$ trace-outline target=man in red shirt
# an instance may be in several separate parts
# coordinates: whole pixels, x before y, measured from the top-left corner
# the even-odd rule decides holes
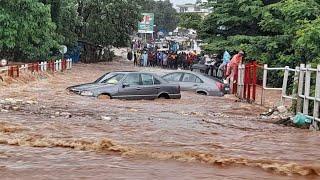
[[[244,53],[243,51],[239,51],[238,54],[234,55],[230,62],[229,67],[227,72],[228,78],[226,79],[229,79],[232,74],[234,76],[234,80],[237,80],[238,72],[238,68],[239,64],[241,64],[244,57]]]

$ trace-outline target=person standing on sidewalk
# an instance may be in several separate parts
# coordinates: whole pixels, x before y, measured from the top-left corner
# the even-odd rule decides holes
[[[224,77],[227,65],[230,63],[231,56],[229,52],[226,50],[223,55],[223,61],[221,65],[219,66],[218,71],[219,71],[218,73],[222,76],[220,77]]]
[[[128,49],[127,58],[130,62],[131,61],[133,57],[133,54],[131,49]]]
[[[163,55],[163,60],[162,58],[163,62],[162,60],[162,66],[163,68],[167,68],[168,60],[168,52],[165,52]]]
[[[134,52],[134,66],[138,66],[138,60],[137,57],[138,59],[137,52]]]
[[[143,64],[144,67],[147,67],[148,63],[148,55],[146,51],[145,50],[142,56]]]
[[[237,81],[238,73],[238,68],[239,64],[241,64],[243,60],[245,53],[243,51],[239,51],[238,54],[234,55],[230,62],[230,65],[227,71],[227,77],[228,75],[227,79],[230,79],[232,75],[234,77],[234,81]]]

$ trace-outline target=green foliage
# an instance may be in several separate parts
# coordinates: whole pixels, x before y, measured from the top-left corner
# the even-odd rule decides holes
[[[139,4],[142,6],[142,11],[146,13],[154,13],[155,15],[155,24],[157,25],[157,29],[162,30],[164,30],[168,32],[172,31],[177,27],[178,21],[178,16],[176,11],[173,7],[172,3],[168,0],[154,1],[156,0],[140,0]]]
[[[56,40],[57,34],[55,33],[56,27],[55,23],[51,21],[50,7],[41,3],[36,0],[6,0],[1,2],[0,7],[0,22],[1,26],[0,31],[0,49],[1,51],[0,56],[11,59],[19,58],[23,57],[32,59],[35,58],[46,58],[51,48],[56,47],[58,44]]]
[[[41,59],[48,58],[52,52],[56,51],[60,44],[65,44],[71,47],[77,44],[79,40],[90,44],[90,48],[85,48],[83,56],[89,56],[89,58],[99,58],[103,54],[100,47],[121,46],[127,46],[130,35],[137,27],[138,22],[141,18],[141,5],[146,0],[133,0],[129,1],[125,0],[29,0],[2,0],[0,4],[0,58],[7,58],[11,60]],[[90,56],[98,52],[101,53],[97,56]]]
[[[209,0],[209,5],[213,7],[215,11],[205,19],[200,29],[200,34],[208,43],[204,50],[212,52],[219,52],[225,49],[232,51],[241,49],[246,51],[247,55],[247,59],[257,59],[261,62],[276,66],[290,66],[294,67],[300,63],[313,62],[319,63],[320,57],[319,49],[320,47],[320,3],[318,0],[286,0],[269,2],[258,0]]]
[[[105,1],[78,0],[79,6],[78,11],[81,18],[83,20],[81,30],[79,33],[79,38],[82,40],[88,41],[97,45],[108,46],[108,45],[119,46],[123,46],[127,45],[129,38],[130,33],[137,28],[137,25],[140,19],[140,12],[138,8],[137,10],[138,5],[135,1],[117,0],[111,0]]]
[[[77,30],[79,26],[81,26],[82,20],[80,16],[78,16],[78,5],[76,0],[42,0],[43,3],[51,6],[51,13],[52,21],[56,24],[57,28],[56,32],[60,35],[58,41],[59,39],[59,43],[64,44],[68,46],[74,46],[78,40]]]
[[[202,18],[201,15],[194,13],[184,13],[179,16],[179,27],[186,28],[186,29],[190,29],[199,30],[200,26],[202,22]]]

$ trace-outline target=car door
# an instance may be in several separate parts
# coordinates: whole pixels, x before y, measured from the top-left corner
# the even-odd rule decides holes
[[[124,99],[140,99],[141,97],[142,85],[140,75],[139,73],[131,73],[127,75],[127,76],[123,81],[119,88],[119,94],[118,92],[117,98]]]
[[[154,79],[153,75],[149,74],[146,74],[142,73],[141,76],[141,80],[142,84],[141,88],[142,88],[141,92],[141,96],[145,97],[143,98],[146,99],[155,99],[157,96],[159,87],[158,86],[154,84]]]
[[[182,90],[191,91],[193,91],[197,89],[203,82],[200,78],[193,74],[189,73],[184,73],[182,79],[181,77],[181,81],[180,85]]]

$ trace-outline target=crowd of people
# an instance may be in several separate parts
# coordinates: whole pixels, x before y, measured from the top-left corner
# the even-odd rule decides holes
[[[199,61],[200,56],[195,53],[194,51],[186,52],[181,51],[181,52],[166,51],[148,50],[140,50],[133,52],[130,50],[127,55],[128,60],[132,60],[135,66],[141,66],[148,67],[146,66],[155,67],[155,66],[159,67],[171,69],[176,69],[180,68],[185,69],[190,69],[191,65]]]
[[[158,67],[170,69],[191,69],[193,64],[204,64],[209,68],[204,73],[208,74],[212,76],[216,76],[225,79],[229,79],[231,75],[237,78],[238,70],[238,66],[242,63],[244,56],[244,52],[240,51],[232,57],[227,50],[220,54],[211,55],[197,54],[193,51],[180,51],[176,52],[172,51],[160,51],[156,49],[152,50],[145,49],[135,51],[129,50],[127,55],[127,59],[133,61],[135,66],[152,67]]]

